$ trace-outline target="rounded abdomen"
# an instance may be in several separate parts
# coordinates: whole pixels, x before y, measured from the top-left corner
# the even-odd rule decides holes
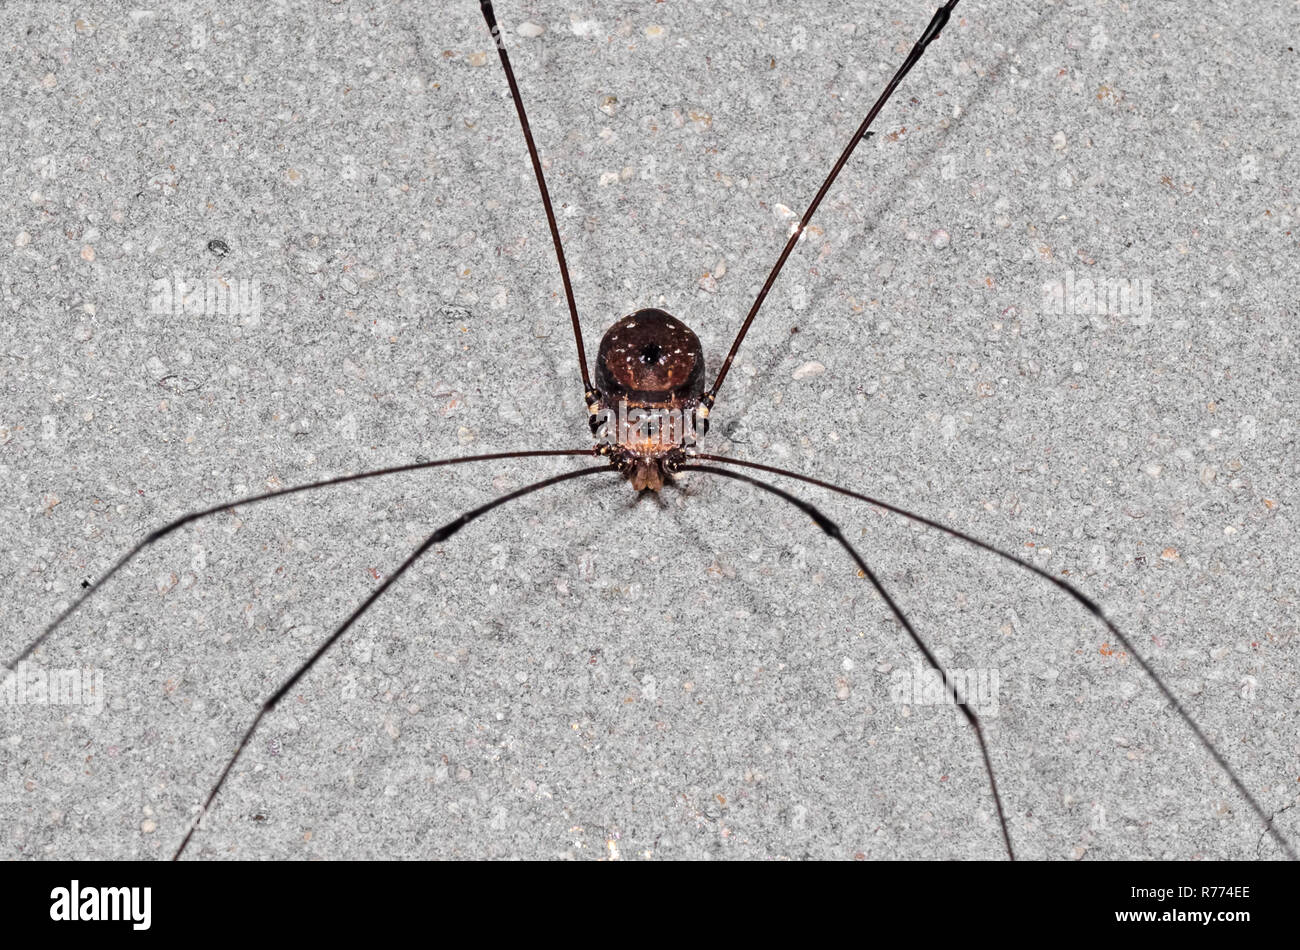
[[[699,399],[705,388],[705,369],[702,347],[696,334],[682,322],[663,310],[643,309],[622,318],[609,329],[601,340],[596,364],[596,386],[608,404],[623,398],[632,404],[651,406],[679,406]]]

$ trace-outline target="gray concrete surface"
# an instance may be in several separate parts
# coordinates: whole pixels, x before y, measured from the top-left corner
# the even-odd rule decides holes
[[[1292,842],[1300,841],[1296,529],[1297,18],[1294,3],[967,2],[849,165],[775,289],[718,402],[709,448],[841,481],[960,527],[1071,579],[1103,605],[1181,696]],[[0,449],[3,652],[8,659],[131,544],[171,517],[248,492],[428,457],[588,444],[574,351],[548,236],[507,89],[475,2],[298,2],[221,5],[6,3],[1,9]],[[603,475],[550,490],[474,524],[403,578],[264,723],[192,846],[192,857],[1000,858],[1004,855],[976,744],[954,709],[890,695],[919,658],[866,582],[806,517],[767,498],[697,474],[655,499]],[[498,8],[558,205],[590,351],[615,318],[642,305],[668,308],[698,331],[715,369],[791,224],[934,8],[928,0],[868,4],[501,2]],[[334,489],[210,518],[159,544],[106,586],[35,658],[29,674],[90,669],[102,704],[0,704],[0,843],[5,857],[166,857],[261,701],[424,536],[468,507],[573,463],[548,461],[463,467]],[[1278,857],[1280,850],[1133,661],[1083,611],[1033,577],[865,506],[809,489],[865,553],[947,664],[999,677],[987,728],[1019,853],[1041,859]],[[213,297],[169,307],[179,283],[232,287],[235,306]],[[1068,306],[1043,291],[1069,285]]]

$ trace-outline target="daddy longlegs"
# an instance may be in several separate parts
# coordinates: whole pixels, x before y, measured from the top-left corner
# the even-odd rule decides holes
[[[771,465],[702,452],[695,442],[705,437],[718,396],[749,329],[787,261],[834,182],[895,91],[948,24],[959,0],[951,0],[938,9],[859,126],[791,232],[776,262],[752,304],[710,386],[706,383],[704,351],[697,336],[681,321],[660,309],[643,309],[620,319],[605,333],[596,356],[594,380],[590,372],[571,280],[541,161],[491,0],[480,0],[481,11],[496,46],[539,189],[570,316],[590,428],[598,443],[593,448],[499,452],[415,463],[322,480],[245,497],[189,513],[148,534],[86,589],[7,665],[11,672],[43,645],[68,618],[146,548],[200,519],[240,506],[357,481],[432,468],[485,461],[547,457],[599,457],[603,462],[536,481],[471,509],[432,533],[353,610],[260,707],[222,768],[172,856],[179,860],[200,829],[237,761],[265,717],[398,579],[434,546],[449,540],[472,522],[516,500],[560,483],[600,473],[620,474],[635,491],[658,491],[686,471],[739,482],[798,508],[844,551],[847,563],[873,588],[930,666],[940,674],[947,697],[964,718],[979,749],[1006,856],[1014,860],[1017,853],[982,722],[911,620],[890,594],[866,558],[822,510],[798,494],[759,478],[755,473],[778,476],[861,501],[948,536],[1026,570],[1085,608],[1132,657],[1227,777],[1286,855],[1294,860],[1298,855],[1212,742],[1128,636],[1109,619],[1093,599],[1071,583],[1003,549],[935,520],[858,491]]]

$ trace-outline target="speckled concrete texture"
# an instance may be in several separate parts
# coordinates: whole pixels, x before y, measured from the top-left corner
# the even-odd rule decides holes
[[[868,492],[1010,549],[1094,596],[1175,690],[1290,841],[1300,842],[1300,657],[1296,531],[1297,18],[1294,3],[965,0],[851,161],[779,280],[720,395],[706,449],[792,468]],[[0,485],[0,647],[7,660],[134,542],[169,519],[240,495],[366,469],[477,452],[590,445],[562,289],[515,113],[476,2],[281,2],[220,5],[9,2],[0,7]],[[1004,852],[977,746],[962,717],[918,688],[919,653],[839,548],[793,507],[698,473],[652,497],[603,474],[554,487],[475,522],[404,576],[265,720],[191,846],[189,857],[1003,858]],[[797,216],[934,9],[930,2],[501,2],[497,6],[556,202],[590,353],[613,320],[641,306],[664,307],[698,332],[714,371]],[[168,857],[258,706],[433,529],[498,494],[587,462],[544,460],[463,466],[339,487],[210,517],[155,545],[102,589],[24,668],[29,681],[76,675],[95,691],[0,696],[0,844],[4,857]],[[839,520],[944,662],[981,685],[989,740],[1018,853],[1035,859],[1277,858],[1281,850],[1122,646],[1080,608],[1033,576],[866,505],[786,482]]]

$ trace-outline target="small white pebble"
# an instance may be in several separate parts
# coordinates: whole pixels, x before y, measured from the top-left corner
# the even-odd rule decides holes
[[[32,239],[31,235],[27,231],[23,231],[18,234],[14,240],[15,246],[21,247],[29,245]]]
[[[526,21],[517,26],[517,33],[522,36],[528,38],[535,38],[542,35],[546,29],[544,26],[531,21]]]
[[[943,229],[934,229],[930,235],[930,241],[933,247],[937,249],[947,248],[951,242],[950,233]]]
[[[792,377],[796,380],[801,380],[822,375],[827,368],[819,362],[813,361],[809,361],[800,366],[794,372]]]
[[[156,822],[152,820],[146,820],[141,823],[141,831],[146,834],[151,834],[155,832],[157,828]]]

